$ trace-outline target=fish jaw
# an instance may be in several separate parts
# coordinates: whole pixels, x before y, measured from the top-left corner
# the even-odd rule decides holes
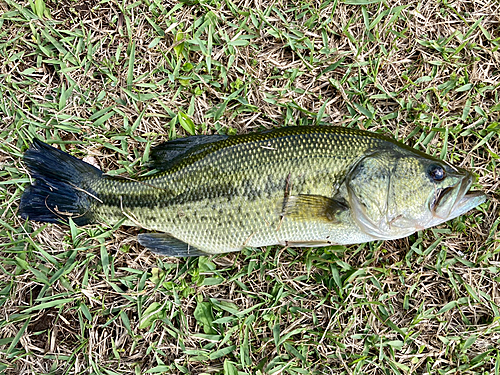
[[[478,191],[473,191],[463,195],[460,199],[458,199],[446,217],[434,216],[430,223],[426,226],[429,227],[434,226],[450,220],[462,215],[486,201],[487,197],[485,193]]]

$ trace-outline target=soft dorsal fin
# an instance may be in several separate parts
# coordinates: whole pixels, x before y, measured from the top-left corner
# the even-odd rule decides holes
[[[348,210],[349,208],[346,201],[343,199],[333,199],[328,197],[317,195],[303,195],[289,196],[283,208],[282,216],[292,219],[299,220],[319,220],[334,223],[339,221],[339,215]]]
[[[174,164],[188,155],[204,149],[207,144],[211,144],[228,138],[228,135],[199,135],[195,136],[191,136],[177,139],[165,142],[153,148],[150,153],[152,167],[153,167],[159,170],[164,170],[171,167]]]
[[[211,255],[192,246],[165,233],[144,233],[138,235],[138,240],[141,245],[147,248],[156,254],[166,256],[179,257],[207,256]]]

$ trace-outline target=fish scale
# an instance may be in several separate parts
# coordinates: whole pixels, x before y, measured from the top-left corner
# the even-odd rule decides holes
[[[387,141],[379,138],[367,140],[357,132],[333,128],[318,128],[316,132],[311,132],[312,128],[286,128],[279,132],[260,133],[234,137],[212,144],[205,145],[204,149],[192,155],[187,155],[183,161],[159,174],[140,179],[134,182],[110,179],[102,180],[94,189],[100,197],[105,195],[100,192],[108,191],[114,198],[95,205],[93,209],[104,221],[112,223],[123,217],[123,209],[135,220],[127,221],[126,225],[140,225],[148,229],[168,233],[201,250],[212,253],[240,250],[243,246],[261,246],[273,243],[325,240],[325,232],[332,232],[324,223],[290,220],[281,214],[287,178],[290,186],[289,195],[307,194],[333,197],[336,188],[341,182],[349,165],[369,148]],[[337,226],[338,231],[344,231],[351,221],[344,226]],[[120,205],[117,197],[121,197]]]
[[[244,246],[255,247],[279,244],[293,246],[317,246],[358,243],[379,239],[400,238],[437,221],[435,212],[448,212],[450,216],[462,213],[485,200],[484,195],[465,196],[472,180],[470,172],[443,163],[439,160],[379,134],[346,128],[323,127],[293,127],[236,136],[195,136],[168,142],[153,149],[151,155],[158,173],[135,179],[107,176],[83,162],[36,140],[25,155],[25,160],[37,181],[23,196],[20,209],[22,216],[47,221],[68,220],[69,216],[79,225],[100,221],[113,225],[123,219],[125,225],[138,226],[157,233],[142,233],[138,241],[160,254],[182,256],[213,254],[241,250]],[[443,168],[448,174],[443,181],[433,181],[428,172],[429,166]],[[47,166],[59,163],[59,171],[53,170]],[[438,203],[443,207],[432,207]]]

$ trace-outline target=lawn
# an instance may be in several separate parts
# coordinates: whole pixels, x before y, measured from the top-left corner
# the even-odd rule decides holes
[[[462,1],[322,0],[262,1],[208,0],[158,1],[0,0],[0,374],[27,374],[500,374],[500,246],[499,225],[500,169],[500,4],[495,0]],[[478,208],[443,225],[400,240],[313,249],[269,247],[210,257],[183,259],[157,257],[136,243],[138,228],[93,225],[82,227],[26,222],[16,215],[20,197],[30,180],[21,156],[35,136],[114,175],[136,176],[148,170],[149,150],[163,141],[192,134],[238,134],[283,126],[327,124],[378,131],[476,173],[475,188],[484,190],[491,198]]]

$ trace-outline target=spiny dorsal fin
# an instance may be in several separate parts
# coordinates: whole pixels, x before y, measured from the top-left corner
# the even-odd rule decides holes
[[[228,135],[198,135],[196,136],[191,136],[177,139],[165,142],[157,146],[152,149],[150,155],[152,161],[151,166],[159,170],[165,170],[184,158],[188,155],[204,150],[206,145],[223,140],[227,139]]]
[[[161,255],[175,257],[207,256],[211,255],[192,246],[165,233],[144,233],[138,235],[138,240],[141,245],[147,248],[156,254]]]
[[[344,199],[338,199],[338,200],[318,195],[299,195],[287,197],[288,199],[282,213],[282,216],[292,219],[301,220],[317,220],[330,222],[334,223],[339,221],[338,216],[345,211],[349,209],[347,203]]]

